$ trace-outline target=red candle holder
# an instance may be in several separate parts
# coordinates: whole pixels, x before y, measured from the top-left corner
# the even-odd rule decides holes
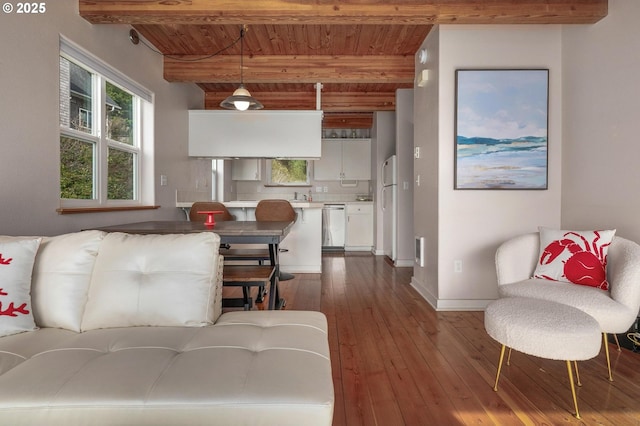
[[[207,218],[205,222],[204,221],[205,226],[212,227],[216,226],[215,225],[215,221],[214,216],[216,214],[222,214],[225,212],[221,211],[200,211],[197,213],[202,214],[206,214]]]

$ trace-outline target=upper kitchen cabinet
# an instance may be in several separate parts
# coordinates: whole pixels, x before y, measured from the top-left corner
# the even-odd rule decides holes
[[[322,157],[314,162],[314,180],[371,180],[371,139],[337,139],[322,139]]]
[[[261,159],[237,159],[232,161],[232,169],[231,173],[232,177],[232,180],[241,181],[261,181]]]

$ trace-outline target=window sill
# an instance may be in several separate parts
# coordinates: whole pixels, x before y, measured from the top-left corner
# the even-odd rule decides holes
[[[68,214],[96,213],[101,212],[131,211],[138,210],[152,210],[161,208],[157,204],[152,206],[134,206],[112,207],[102,207],[68,208],[60,208],[56,209],[56,212],[61,215]]]
[[[313,185],[307,184],[290,184],[292,185],[286,184],[265,184],[264,187],[276,187],[289,188],[300,187],[311,188],[312,186]]]

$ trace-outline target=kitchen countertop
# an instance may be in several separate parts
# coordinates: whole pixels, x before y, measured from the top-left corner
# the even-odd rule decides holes
[[[294,208],[307,209],[321,209],[326,204],[371,204],[373,201],[326,201],[318,202],[314,201],[310,202],[306,201],[294,201],[290,200],[290,202]],[[227,208],[255,208],[259,200],[244,200],[242,201],[227,201],[223,203]],[[177,202],[175,207],[182,208],[190,208],[194,202]]]
[[[258,200],[246,200],[242,201],[226,201],[222,203],[228,208],[254,208],[258,205]],[[295,208],[308,209],[321,209],[325,203],[319,202],[294,201],[290,201],[291,205]],[[193,202],[176,202],[176,207],[181,208],[191,208]]]
[[[227,201],[223,204],[228,208],[255,208],[257,205],[259,200],[247,200],[243,201]],[[324,203],[320,202],[295,201],[289,200],[292,206],[292,207],[305,209],[322,208]]]

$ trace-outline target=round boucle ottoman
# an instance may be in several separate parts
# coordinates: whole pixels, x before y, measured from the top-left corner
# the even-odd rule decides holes
[[[599,354],[601,343],[601,332],[598,322],[583,311],[570,306],[550,301],[528,298],[513,297],[496,300],[486,307],[484,321],[486,331],[492,338],[501,343],[502,347],[494,389],[496,390],[506,347],[541,358],[566,361],[577,419],[580,418],[572,373],[571,362],[590,359]]]

